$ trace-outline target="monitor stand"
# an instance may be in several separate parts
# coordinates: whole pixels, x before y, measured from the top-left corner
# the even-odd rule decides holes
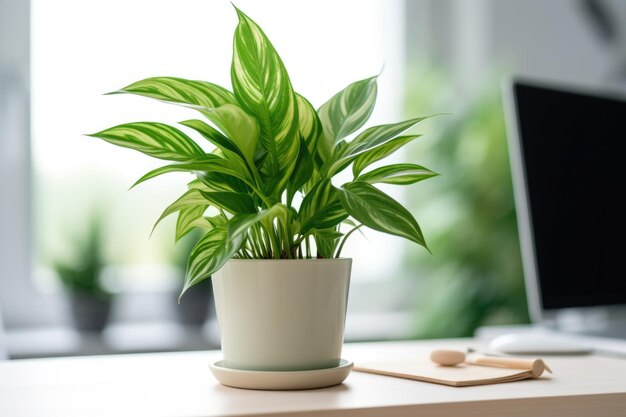
[[[594,307],[565,309],[559,310],[554,319],[552,326],[562,332],[573,334],[626,339],[626,307],[620,306],[608,306],[606,307]]]
[[[626,358],[626,340],[622,339],[562,333],[550,329],[528,325],[524,331],[519,327],[513,332],[496,336],[491,339],[483,340],[488,347],[487,354],[498,354],[521,355],[530,354],[537,355],[560,354],[577,355],[591,353],[606,356]],[[493,330],[481,328],[478,333],[484,335],[486,329],[493,336]]]

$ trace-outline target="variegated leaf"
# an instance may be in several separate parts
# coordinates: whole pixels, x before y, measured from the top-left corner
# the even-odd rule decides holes
[[[193,214],[190,212],[197,208],[194,207],[191,207],[180,210],[176,230],[176,240],[178,240],[187,233],[196,228],[204,229],[206,231],[219,227],[224,226],[228,220],[228,219],[225,215],[221,213],[217,215],[209,217],[204,216],[200,216],[196,218],[193,218]],[[196,210],[197,213],[200,210]],[[180,218],[184,216],[184,219]]]
[[[201,195],[213,206],[223,209],[233,214],[248,213],[257,213],[257,210],[254,201],[250,195],[242,193],[222,191],[216,192],[210,192],[200,191]]]
[[[205,116],[214,123],[236,146],[241,152],[248,163],[253,164],[256,149],[259,137],[259,126],[256,120],[238,106],[233,104],[227,104],[206,112]]]
[[[204,191],[229,191],[241,193],[246,193],[250,192],[250,188],[241,180],[233,176],[214,171],[212,172],[196,172],[197,178],[204,184],[206,188]]]
[[[288,74],[282,61],[271,43],[259,26],[237,8],[239,23],[235,31],[231,75],[234,94],[244,110],[256,117],[260,126],[260,135],[259,140],[268,153],[263,169],[272,177],[279,175],[288,177],[297,158],[300,142],[298,136],[298,107]]]
[[[187,185],[188,189],[195,189],[207,191],[212,191],[198,178],[196,178],[188,183]]]
[[[358,181],[346,184],[339,189],[339,195],[343,206],[348,213],[359,222],[372,229],[406,238],[427,248],[422,232],[417,222],[408,210],[399,203],[386,194],[367,183]]]
[[[317,113],[313,107],[307,99],[296,93],[296,98],[298,107],[299,125],[299,132],[307,146],[308,154],[314,156],[316,152],[317,142],[322,131],[322,125]]]
[[[163,101],[179,104],[188,104],[205,108],[212,108],[231,103],[237,103],[234,95],[229,91],[215,84],[204,81],[189,80],[175,77],[152,77],[134,83],[110,94],[121,94],[126,93],[139,95]]]
[[[99,138],[115,145],[135,150],[156,158],[174,161],[186,161],[204,156],[205,152],[190,138],[185,134],[179,130],[171,126],[165,124],[154,122],[138,122],[119,125],[87,136]]]
[[[293,173],[288,181],[287,192],[287,203],[290,207],[293,198],[296,192],[300,191],[303,187],[311,178],[314,172],[314,166],[312,158],[304,141],[304,139],[302,139],[297,162]]]
[[[377,92],[376,76],[352,83],[334,96],[319,108],[318,113],[323,126],[326,139],[333,144],[359,129],[369,118],[373,110],[375,104]]]
[[[320,230],[316,230],[313,235],[315,242],[317,250],[317,258],[333,258],[340,239],[344,234],[337,232],[335,228],[329,228],[331,229]]]
[[[343,156],[352,156],[357,155],[367,150],[384,143],[400,134],[424,120],[433,116],[429,116],[425,117],[419,117],[396,123],[376,126],[367,129],[356,137],[353,141],[349,142],[347,146],[343,152]]]
[[[440,175],[420,165],[403,163],[405,164],[393,164],[375,169],[370,172],[361,175],[355,180],[366,182],[372,184],[379,183],[383,183],[401,185],[407,185]]]
[[[199,120],[187,120],[179,123],[190,128],[201,134],[205,138],[218,147],[212,153],[216,155],[220,155],[229,160],[237,164],[241,172],[249,172],[251,177],[255,177],[255,168],[253,160],[254,151],[246,157],[244,153],[234,141],[203,121]]]
[[[252,225],[260,222],[267,221],[271,222],[273,219],[277,218],[284,223],[288,215],[288,210],[283,204],[277,203],[271,207],[255,214],[239,214],[233,217],[228,223],[227,228],[229,237],[233,238],[241,234],[245,234]]]
[[[204,206],[204,209],[206,209],[208,205],[207,199],[202,195],[201,191],[195,188],[192,188],[186,192],[180,197],[166,208],[156,222],[152,228],[152,232],[163,219],[172,214],[185,208],[200,206]]]
[[[281,204],[277,204],[256,214],[237,214],[224,225],[212,229],[199,241],[190,254],[185,283],[179,298],[192,286],[208,278],[215,272],[239,250],[245,242],[247,233],[251,226],[259,222],[271,220],[278,217],[284,222],[287,216],[287,208]]]
[[[354,160],[352,169],[355,179],[366,167],[375,162],[385,158],[413,140],[421,136],[422,135],[408,135],[395,138],[384,144],[373,148],[357,156]]]
[[[180,122],[181,125],[191,128],[200,134],[224,153],[230,152],[234,154],[238,155],[242,158],[244,157],[241,151],[231,139],[227,137],[216,129],[203,121],[195,119]]]
[[[329,179],[321,181],[308,192],[302,202],[299,215],[300,229],[299,234],[304,235],[314,229],[321,230],[331,228],[337,225],[347,218],[348,214],[341,203],[337,189],[333,186]]]
[[[370,149],[383,144],[412,127],[416,124],[429,117],[420,117],[397,123],[384,125],[375,126],[367,129],[346,145],[342,147],[338,146],[332,157],[323,168],[323,172],[326,176],[331,177],[346,168],[357,156]]]
[[[233,162],[212,154],[208,154],[200,158],[185,163],[173,164],[157,168],[149,172],[143,176],[133,184],[132,188],[143,182],[166,173],[175,172],[217,172],[223,174],[246,181],[249,179],[247,173],[240,170],[238,165]]]
[[[184,207],[179,212],[176,224],[175,239],[177,241],[195,228],[203,226],[208,229],[212,226],[202,217],[208,206],[204,205],[194,205],[192,206]]]
[[[227,225],[223,226],[214,228],[208,231],[205,235],[196,245],[193,249],[189,257],[186,276],[184,285],[179,297],[179,302],[185,292],[194,285],[209,277],[220,268],[239,250],[244,243],[246,238],[244,233],[230,237],[227,231]]]

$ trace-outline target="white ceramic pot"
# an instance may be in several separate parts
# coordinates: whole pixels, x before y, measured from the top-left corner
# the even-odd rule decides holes
[[[296,260],[229,260],[212,278],[217,316],[220,328],[224,365],[232,369],[279,371],[322,369],[338,366],[341,356],[352,259],[300,259]]]

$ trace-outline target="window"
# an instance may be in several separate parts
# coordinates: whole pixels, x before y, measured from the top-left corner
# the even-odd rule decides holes
[[[179,196],[187,178],[184,174],[165,176],[127,192],[127,188],[144,173],[159,163],[133,151],[120,149],[82,135],[124,122],[146,120],[174,123],[195,116],[188,110],[138,97],[100,95],[146,77],[164,75],[207,80],[229,87],[232,33],[237,19],[229,3],[200,0],[162,1],[139,0],[127,1],[31,0],[31,33],[21,33],[17,43],[28,50],[30,37],[30,100],[31,166],[18,175],[12,170],[1,185],[15,201],[1,206],[3,222],[15,218],[20,225],[9,225],[13,237],[0,242],[3,249],[32,228],[33,280],[28,279],[26,267],[0,275],[1,288],[0,299],[9,326],[63,322],[60,292],[49,265],[56,259],[71,256],[72,246],[94,213],[102,214],[106,224],[106,253],[111,263],[111,285],[122,293],[169,293],[180,285],[171,266],[174,251],[172,223],[161,225],[149,240],[150,228],[165,206]],[[370,123],[395,121],[401,118],[403,82],[403,2],[378,0],[297,2],[241,0],[236,4],[261,24],[283,58],[295,88],[318,106],[351,81],[381,72],[378,105]],[[344,254],[354,258],[353,284],[386,279],[400,263],[400,240],[369,231],[367,240],[355,236]],[[20,160],[10,156],[12,143],[18,143],[21,152],[28,152],[28,96],[18,93],[26,123],[1,150],[13,161]],[[32,174],[32,227],[27,214],[15,215],[29,206],[30,197],[13,193],[27,191]],[[27,83],[28,56],[12,66]],[[8,5],[21,10],[23,23],[27,22],[28,7],[18,0],[10,0]],[[15,261],[27,266],[28,249],[14,252]],[[16,107],[10,92],[3,89],[4,109]],[[22,166],[28,159],[27,153],[21,156]],[[5,120],[16,119],[5,112]],[[0,80],[10,79],[3,71]]]

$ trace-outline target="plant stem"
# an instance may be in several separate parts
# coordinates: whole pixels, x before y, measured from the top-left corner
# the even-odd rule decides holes
[[[252,258],[259,258],[260,254],[258,250],[258,246],[256,243],[256,236],[254,236],[254,230],[252,230],[252,232],[248,238],[249,239],[248,244],[249,244],[250,250],[252,253]]]
[[[312,257],[311,255],[310,240],[310,236],[307,236],[305,241],[306,249],[306,255],[307,259],[310,259]]]
[[[273,259],[281,259],[281,249],[276,235],[276,231],[274,225],[272,221],[262,220],[262,223],[267,234],[272,248],[273,254]]]
[[[263,226],[259,224],[259,231],[261,235],[262,240],[265,252],[265,259],[269,259],[273,257],[272,252],[271,241],[267,232]]]
[[[363,224],[358,224],[360,225],[356,226],[349,231],[343,238],[340,244],[334,257],[339,258],[341,254],[344,245],[349,236],[355,231],[359,229],[359,228],[363,226]]]
[[[293,242],[293,245],[297,245],[301,244],[301,242],[309,235],[300,235],[300,237]]]
[[[258,224],[254,224],[251,229],[252,231],[252,235],[254,236],[254,240],[257,252],[260,256],[260,258],[264,258],[267,257],[267,251],[264,245],[264,239]]]
[[[285,250],[286,250],[288,258],[290,259],[294,258],[294,254],[291,243],[293,241],[289,228],[288,224],[284,224],[286,225],[283,225],[284,239]]]
[[[258,195],[265,204],[265,208],[270,208],[273,204],[268,198],[268,197],[263,194],[256,186],[246,181],[246,184],[250,186],[254,192]]]

